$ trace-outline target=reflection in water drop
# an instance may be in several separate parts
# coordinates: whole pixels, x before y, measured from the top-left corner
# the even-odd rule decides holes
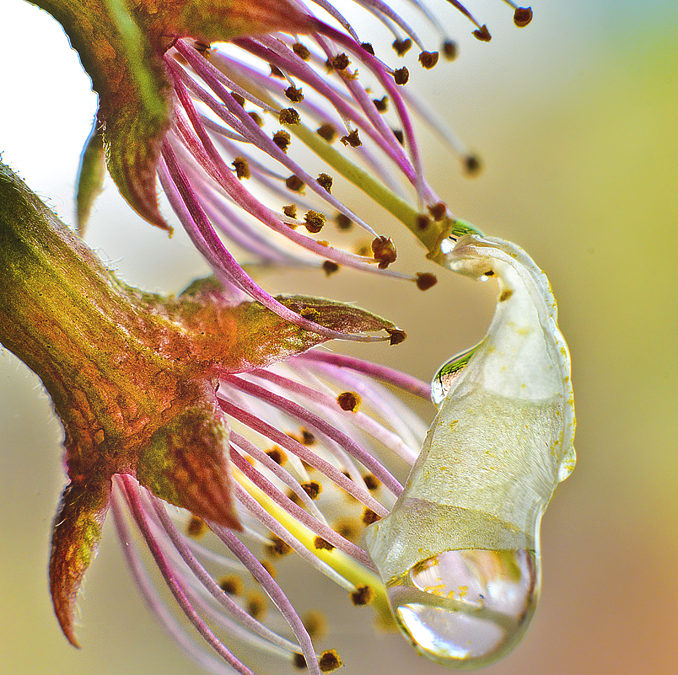
[[[416,648],[426,656],[442,664],[460,667],[482,666],[494,661],[510,651],[522,635],[536,606],[539,584],[538,562],[534,551],[522,550],[497,551],[473,549],[445,552],[420,562],[404,574],[394,578],[387,584],[388,597],[395,617]]]
[[[452,384],[466,366],[472,356],[480,345],[478,344],[459,353],[450,359],[441,366],[433,377],[431,385],[431,400],[438,408],[445,398]]]

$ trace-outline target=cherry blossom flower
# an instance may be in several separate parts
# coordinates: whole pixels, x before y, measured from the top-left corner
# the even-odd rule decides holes
[[[212,277],[194,283],[177,298],[145,293],[124,284],[6,167],[0,163],[0,342],[40,376],[64,428],[64,462],[68,479],[54,523],[49,574],[54,610],[67,639],[76,646],[74,612],[78,590],[96,552],[110,506],[134,576],[153,611],[186,650],[212,671],[252,672],[225,642],[234,637],[317,673],[340,666],[340,659],[333,651],[317,655],[308,631],[274,577],[274,569],[261,555],[293,551],[312,567],[348,591],[356,604],[372,602],[385,621],[390,617],[383,587],[366,552],[355,542],[362,527],[387,514],[402,488],[387,466],[394,460],[413,463],[426,427],[390,389],[394,388],[428,399],[430,386],[395,370],[318,348],[327,338],[287,322],[257,302],[234,297]],[[287,296],[277,300],[338,335],[380,333],[393,344],[403,333],[388,321],[351,305],[303,296]],[[180,609],[216,656],[208,655],[178,624],[146,577],[124,513],[128,509]],[[276,607],[288,629],[273,619],[271,628],[261,619],[268,604]],[[209,528],[222,551],[201,544],[194,536]],[[177,525],[189,517],[188,537]],[[245,597],[235,592],[241,583],[249,590]]]

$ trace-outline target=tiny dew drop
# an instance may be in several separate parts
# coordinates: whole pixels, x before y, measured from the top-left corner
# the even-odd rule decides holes
[[[459,667],[477,667],[486,665],[508,653],[521,638],[535,609],[539,583],[538,561],[533,550],[493,550],[470,549],[444,552],[415,564],[407,572],[387,582],[387,594],[396,621],[418,651],[436,662]]]
[[[438,408],[443,401],[454,381],[459,375],[479,346],[478,344],[459,353],[443,364],[438,370],[432,379],[431,388],[431,400]]]

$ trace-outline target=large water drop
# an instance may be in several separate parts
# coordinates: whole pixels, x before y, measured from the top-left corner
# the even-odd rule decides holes
[[[498,281],[497,307],[491,324],[482,342],[445,363],[432,379],[432,400],[438,411],[401,494],[387,516],[366,528],[365,544],[385,583],[394,616],[404,634],[421,653],[438,662],[460,668],[486,665],[509,652],[523,635],[536,604],[540,580],[539,531],[541,518],[557,484],[571,474],[576,458],[573,443],[575,420],[568,348],[557,325],[557,307],[547,278],[523,250],[509,242],[474,234],[466,224],[456,224],[470,231],[452,233],[460,240],[443,240],[437,261],[455,271],[478,280],[494,278]]]
[[[512,649],[525,630],[536,605],[539,583],[538,561],[533,550],[510,550],[500,551],[471,549],[445,552],[417,563],[406,572],[387,583],[388,598],[395,618],[416,649],[431,659],[443,664],[459,667],[483,666],[499,658]]]

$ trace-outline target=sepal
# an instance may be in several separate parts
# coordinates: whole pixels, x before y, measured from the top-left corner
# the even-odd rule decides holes
[[[55,613],[64,634],[72,645],[79,647],[74,628],[74,612],[76,599],[85,573],[96,555],[109,503],[111,486],[109,478],[96,483],[89,476],[87,481],[71,482],[64,490],[54,523],[49,570],[50,589]]]
[[[137,466],[137,480],[158,497],[179,507],[187,509],[195,515],[223,526],[238,530],[242,529],[233,505],[230,470],[228,432],[225,420],[218,410],[208,405],[186,408],[170,422],[155,432],[146,448],[141,451]]]

